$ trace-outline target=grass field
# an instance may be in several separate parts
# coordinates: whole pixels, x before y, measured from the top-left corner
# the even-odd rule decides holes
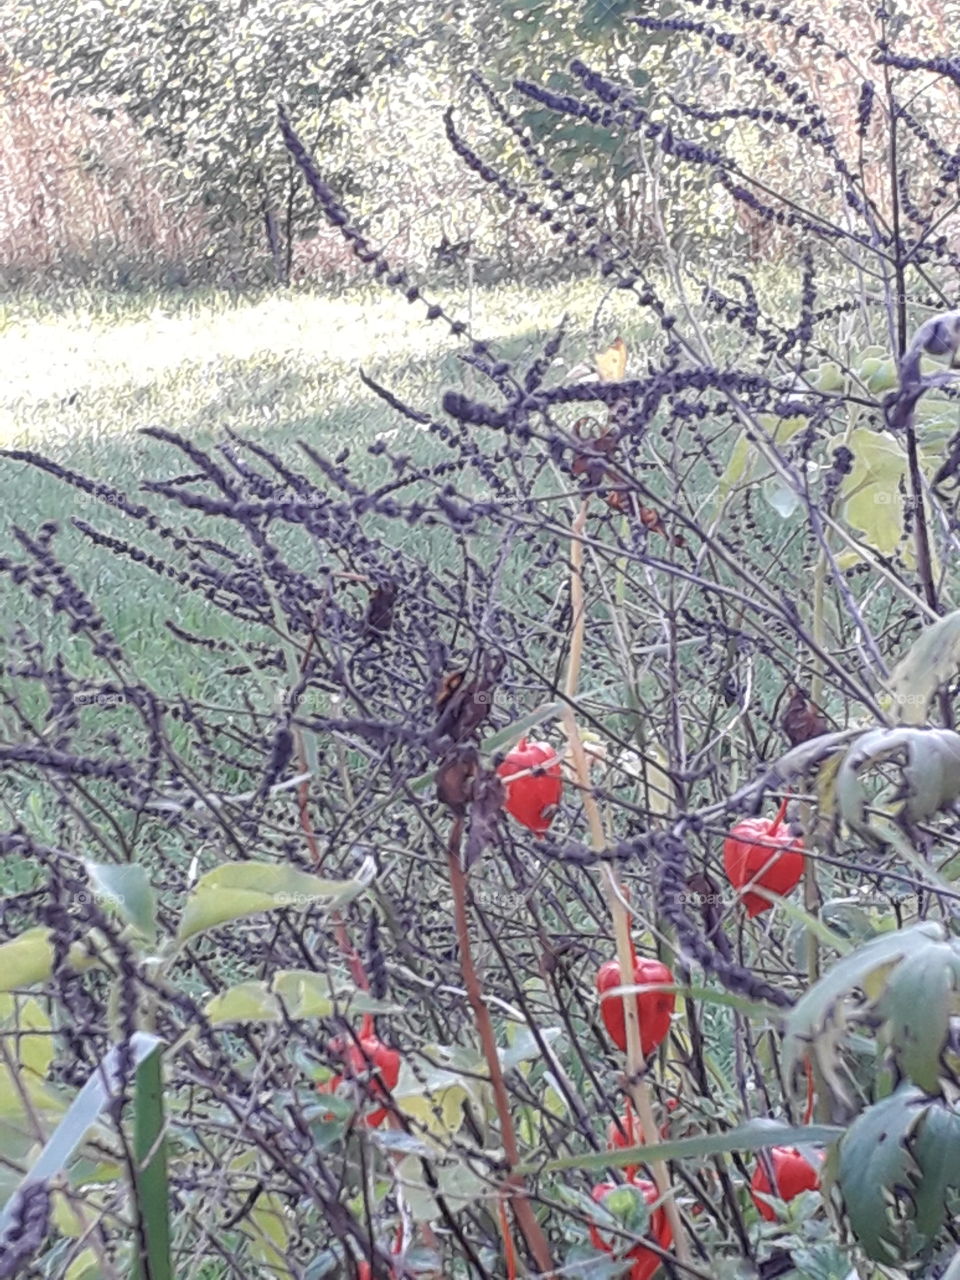
[[[358,291],[336,297],[290,292],[247,297],[206,291],[124,296],[81,292],[44,298],[17,295],[0,308],[4,377],[0,393],[0,445],[34,450],[127,493],[145,479],[177,474],[181,461],[170,448],[137,434],[141,428],[160,425],[204,446],[222,440],[230,430],[292,457],[297,440],[305,439],[322,452],[365,446],[381,434],[419,459],[435,445],[423,431],[388,408],[359,378],[360,369],[420,410],[436,413],[445,387],[470,384],[478,376],[458,358],[465,344],[449,335],[443,322],[426,323],[422,303],[412,305],[386,291]],[[531,356],[566,314],[570,335],[562,357],[569,365],[589,358],[593,345],[590,332],[600,292],[592,281],[530,291],[518,286],[501,286],[469,297],[463,289],[438,296],[451,315],[470,320],[473,331],[508,358]],[[109,522],[111,511],[37,472],[6,461],[3,541],[14,523],[29,530],[50,517],[66,524],[72,515]],[[638,331],[642,320],[622,298],[605,306],[598,332],[601,340]],[[76,565],[81,581],[93,566]]]
[[[223,441],[228,431],[250,438],[303,465],[298,439],[331,456],[348,446],[362,467],[363,448],[381,435],[419,462],[442,460],[445,447],[425,430],[390,409],[360,379],[360,369],[419,410],[438,414],[442,391],[449,386],[479,387],[479,376],[460,359],[465,340],[452,338],[443,322],[426,323],[423,304],[410,305],[385,289],[327,297],[314,293],[283,292],[246,297],[205,291],[125,296],[89,293],[9,298],[2,310],[3,385],[0,389],[0,445],[33,450],[133,497],[143,480],[169,478],[190,469],[177,450],[139,434],[141,427],[163,426],[203,446]],[[164,619],[210,634],[222,634],[225,615],[139,567],[93,548],[69,523],[76,516],[106,532],[128,537],[130,523],[110,506],[28,466],[3,458],[4,498],[0,546],[9,546],[14,525],[32,534],[47,519],[62,525],[58,543],[80,585],[93,594],[126,652],[154,674],[159,689],[191,689],[190,672],[168,671],[171,647]],[[597,344],[621,333],[638,344],[644,320],[623,296],[608,299],[594,328],[600,291],[592,280],[534,290],[504,285],[470,295],[463,289],[438,295],[449,315],[470,320],[472,332],[508,358],[530,359],[565,315],[569,336],[561,356],[567,368],[589,359]],[[14,615],[48,632],[50,615],[20,594]],[[70,660],[84,664],[84,655],[64,636]]]

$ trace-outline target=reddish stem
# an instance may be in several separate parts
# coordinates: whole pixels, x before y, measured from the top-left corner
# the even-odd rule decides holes
[[[767,835],[772,836],[776,835],[784,819],[790,797],[789,790],[785,795],[778,810],[773,823]]]
[[[454,819],[448,847],[448,870],[453,900],[455,928],[463,983],[472,1012],[489,1074],[501,1131],[501,1138],[509,1171],[500,1188],[501,1207],[505,1200],[510,1202],[516,1222],[543,1277],[552,1277],[556,1273],[548,1244],[528,1198],[523,1179],[515,1170],[520,1161],[509,1103],[509,1098],[498,1054],[495,1033],[474,963],[470,941],[466,874],[461,862],[463,819],[459,816]],[[504,1237],[505,1260],[514,1251],[508,1230]]]

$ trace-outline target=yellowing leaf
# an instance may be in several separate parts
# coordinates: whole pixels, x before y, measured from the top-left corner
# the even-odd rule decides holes
[[[865,427],[860,427],[851,432],[846,443],[854,455],[853,468],[844,485],[845,490],[852,490],[865,483],[879,483],[896,484],[905,471],[906,456],[900,445],[890,437]]]
[[[428,1095],[395,1097],[397,1108],[415,1124],[415,1132],[425,1131],[447,1139],[458,1131],[462,1123],[462,1105],[469,1095],[462,1085],[456,1084],[432,1092]]]
[[[64,1280],[99,1280],[102,1275],[101,1265],[94,1250],[86,1247],[72,1262],[65,1272]]]
[[[46,981],[52,975],[53,949],[50,939],[50,930],[44,926],[38,926],[22,933],[0,946],[0,992],[7,992]],[[80,972],[95,966],[99,961],[87,954],[85,947],[76,943],[71,946],[68,956],[68,962],[75,971]]]
[[[19,1071],[15,1077],[6,1065],[0,1065],[0,1118],[18,1125],[21,1120],[28,1120],[28,1108],[24,1106],[23,1095],[29,1100],[29,1112],[50,1118],[62,1115],[67,1109],[68,1101],[66,1097],[41,1080],[32,1071]]]
[[[845,497],[844,517],[851,528],[861,533],[866,543],[873,549],[883,554],[890,554],[901,542],[904,525],[904,498],[902,487],[906,466],[906,455],[895,441],[867,428],[858,428],[850,434],[847,442],[854,455],[854,466],[844,482],[840,493]],[[903,549],[904,558],[909,558],[912,549],[906,544]]]
[[[52,1219],[60,1234],[75,1239],[82,1235],[89,1224],[85,1222],[83,1217],[62,1192],[56,1191],[52,1196]]]
[[[813,385],[819,390],[826,393],[836,393],[843,390],[844,382],[844,377],[839,365],[832,361],[828,361],[819,367],[813,380]]]
[[[256,1021],[279,1022],[282,1016],[279,1001],[269,990],[265,982],[253,980],[230,987],[211,999],[203,1011],[213,1026]]]
[[[720,482],[720,494],[724,495],[743,478],[748,466],[752,469],[755,457],[751,450],[751,445],[744,431],[739,437],[735,444]]]
[[[844,509],[844,516],[851,528],[861,533],[865,541],[872,549],[885,555],[891,554],[902,540],[904,527],[904,505],[902,495],[895,489],[885,486],[871,484],[847,500]],[[909,550],[905,545],[904,551],[909,555]]]
[[[38,926],[23,933],[0,946],[0,990],[8,991],[42,982],[51,977],[53,962],[53,949],[50,939],[50,930],[43,926]]]
[[[626,371],[627,355],[626,343],[619,336],[607,349],[595,356],[595,365],[599,379],[604,382],[618,382],[623,380]]]
[[[661,816],[670,814],[675,798],[672,781],[664,769],[668,761],[666,752],[658,746],[652,746],[646,749],[644,770],[645,778],[645,801],[649,806],[651,812]]]
[[[10,1043],[15,1046],[16,1061],[22,1071],[31,1073],[38,1081],[46,1079],[54,1057],[54,1040],[51,1023],[46,1013],[37,1000],[32,998],[18,1000],[7,994],[0,994],[0,1023],[6,1030],[18,1032],[15,1038],[11,1035]]]
[[[248,1217],[248,1222],[253,1231],[253,1238],[250,1247],[250,1256],[270,1270],[271,1275],[281,1277],[292,1277],[294,1273],[290,1269],[286,1260],[289,1250],[290,1228],[281,1197],[271,1193],[259,1197]]]

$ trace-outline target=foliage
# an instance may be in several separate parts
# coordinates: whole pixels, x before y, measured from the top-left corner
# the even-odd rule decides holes
[[[174,682],[112,623],[56,521],[14,530],[0,563],[10,596],[50,615],[8,628],[2,796],[11,814],[0,849],[21,878],[3,904],[5,1102],[0,1137],[9,1169],[3,1263],[67,1275],[71,1268],[167,1265],[213,1275],[612,1275],[618,1254],[650,1276],[660,1247],[664,1273],[848,1280],[940,1280],[955,1247],[958,1074],[956,615],[955,373],[960,327],[950,306],[957,167],[916,87],[957,69],[912,47],[910,28],[876,18],[846,60],[860,72],[856,136],[887,158],[881,183],[766,50],[786,32],[818,60],[827,41],[800,16],[722,5],[737,34],[696,17],[633,17],[644,32],[746,69],[705,87],[702,102],[639,98],[634,81],[574,59],[562,89],[523,79],[509,105],[493,84],[475,82],[505,131],[504,147],[481,153],[449,111],[448,141],[473,177],[597,268],[648,324],[638,343],[563,326],[510,360],[388,258],[311,155],[294,100],[280,116],[280,135],[318,210],[368,269],[452,338],[468,377],[411,405],[364,371],[394,437],[282,449],[248,431],[211,442],[159,425],[145,432],[163,463],[127,492],[26,447],[4,450],[11,476],[37,471],[102,505],[72,523],[97,566],[120,562],[198,602],[193,627],[166,618]],[[598,131],[630,133],[639,159],[792,236],[797,258],[776,292],[737,271],[728,284],[679,252],[664,218],[656,224],[659,274],[551,162],[551,131],[534,138],[516,118],[518,100]],[[803,887],[752,918],[722,877],[724,836],[784,802],[790,837],[803,842]],[[741,129],[779,129],[832,171],[835,187],[813,205],[744,169]],[[623,1051],[606,1036],[594,992],[597,970],[613,961],[622,973],[662,974],[676,1009],[662,1046],[643,1061],[644,982],[623,988]],[[533,727],[563,763],[560,802],[513,822],[500,766]],[[796,1146],[820,1168],[819,1187],[760,1214],[749,1188],[768,1148]],[[644,1175],[662,1204],[600,1188]],[[167,1216],[139,1193],[169,1180]]]

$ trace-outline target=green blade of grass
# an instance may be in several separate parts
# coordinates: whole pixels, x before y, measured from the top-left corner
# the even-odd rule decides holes
[[[136,1072],[134,1099],[134,1149],[136,1167],[134,1195],[141,1231],[141,1250],[134,1264],[133,1280],[172,1280],[167,1149],[165,1130],[161,1049],[159,1044],[141,1063]]]
[[[541,1164],[517,1165],[516,1172],[527,1177],[537,1173],[579,1169],[594,1171],[657,1160],[702,1159],[708,1155],[738,1151],[754,1151],[774,1146],[827,1145],[837,1140],[844,1132],[843,1127],[822,1125],[790,1126],[774,1123],[753,1121],[724,1133],[703,1135],[647,1146],[636,1146],[559,1158]]]

